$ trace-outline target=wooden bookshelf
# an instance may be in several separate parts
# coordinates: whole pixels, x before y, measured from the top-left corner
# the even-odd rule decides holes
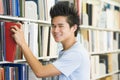
[[[19,21],[17,22],[22,21],[24,24],[24,22],[31,23],[36,23],[42,25],[48,25],[45,27],[50,27],[51,23],[50,21],[43,20],[31,19],[23,17],[17,17],[4,15],[0,15],[0,20],[7,21]],[[113,32],[120,33],[120,29],[114,28],[113,29],[107,28],[103,28],[95,26],[89,25],[80,25],[81,30],[84,30],[82,31],[86,30],[86,32],[93,31],[100,31],[109,32]],[[93,51],[95,52],[90,51],[89,54],[90,52],[90,56],[92,59],[92,56],[96,56],[98,57],[100,55],[109,55],[109,59],[111,59],[111,54],[118,54],[120,53],[120,49],[112,49],[114,50],[101,51],[97,52],[99,51]],[[109,73],[107,73],[103,75],[98,75],[94,77],[91,78],[91,80],[112,80],[112,75],[116,74],[120,72],[120,70],[112,71],[112,67],[110,67],[110,69]],[[102,4],[106,3],[111,4],[109,5],[120,7],[120,3],[113,0],[99,0],[99,1],[97,0],[86,0],[87,3],[92,4],[98,5],[99,3],[100,2],[104,3]],[[56,56],[45,56],[43,57],[38,57],[38,60],[44,60],[48,61],[47,60],[49,61],[51,59],[55,59],[58,57]],[[14,63],[23,63],[25,62],[26,64],[26,60],[24,59],[17,59],[19,60],[15,60]],[[0,61],[0,63],[9,63],[5,61],[4,61]],[[110,65],[112,64],[110,63],[109,63]]]

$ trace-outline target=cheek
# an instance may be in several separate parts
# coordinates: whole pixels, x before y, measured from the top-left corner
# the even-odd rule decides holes
[[[52,28],[51,31],[52,35],[54,32],[54,30]]]
[[[63,33],[69,35],[67,34],[71,34],[71,31],[68,29],[63,29],[62,31]]]

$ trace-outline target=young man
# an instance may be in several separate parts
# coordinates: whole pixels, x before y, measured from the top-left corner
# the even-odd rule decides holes
[[[56,42],[61,42],[62,46],[63,46],[63,50],[60,51],[58,59],[54,62],[50,64],[46,65],[42,65],[42,63],[36,58],[34,56],[31,51],[28,47],[27,43],[25,42],[24,35],[21,28],[20,29],[15,26],[10,30],[13,32],[14,32],[13,38],[14,38],[16,42],[21,48],[28,63],[37,77],[46,77],[59,75],[59,79],[57,80],[90,80],[90,63],[88,54],[84,47],[76,40],[76,37],[79,30],[79,17],[77,12],[74,7],[67,5],[65,5],[61,3],[55,3],[57,4],[53,6],[50,11],[51,19],[52,29],[52,33],[54,38]]]

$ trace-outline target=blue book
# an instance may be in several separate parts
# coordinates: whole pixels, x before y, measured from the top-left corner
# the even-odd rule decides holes
[[[5,76],[5,80],[10,80],[10,68],[8,66],[4,66]]]
[[[20,16],[20,4],[19,0],[16,0],[16,16]]]

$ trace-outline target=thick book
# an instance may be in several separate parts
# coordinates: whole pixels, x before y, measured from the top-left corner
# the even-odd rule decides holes
[[[16,49],[16,43],[12,37],[12,34],[14,34],[10,31],[11,27],[16,25],[16,26],[20,27],[20,25],[14,22],[5,22],[5,26],[4,24],[5,28],[5,40],[6,44],[5,42],[6,50],[6,55],[5,53],[6,61],[8,61],[13,62],[15,57]]]

